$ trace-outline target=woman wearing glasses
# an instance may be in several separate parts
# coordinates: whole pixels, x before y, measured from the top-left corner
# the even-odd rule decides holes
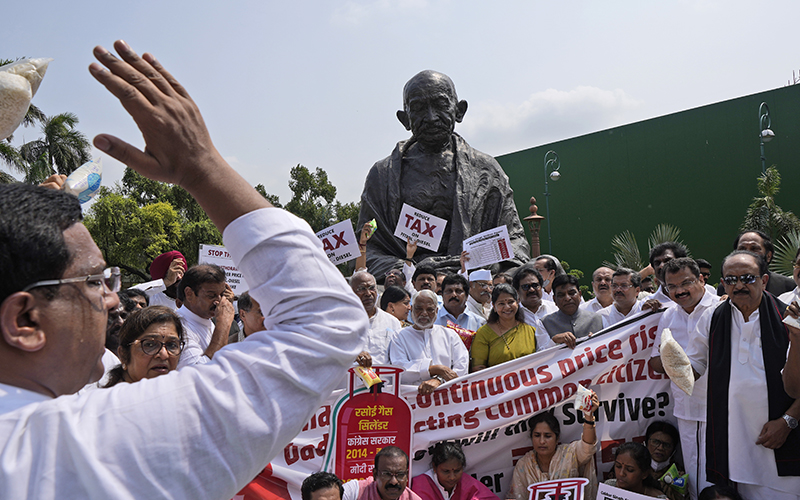
[[[122,364],[109,372],[109,381],[104,387],[111,387],[121,382],[131,383],[146,378],[154,378],[176,369],[184,343],[184,331],[179,317],[169,308],[162,306],[151,306],[138,311],[130,315],[119,331],[120,344],[117,353]]]

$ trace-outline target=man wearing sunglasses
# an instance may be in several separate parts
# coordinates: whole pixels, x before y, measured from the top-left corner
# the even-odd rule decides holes
[[[123,41],[114,43],[119,57],[98,46],[89,72],[122,102],[144,136],[144,152],[112,135],[96,135],[93,145],[150,179],[181,185],[194,197],[223,235],[223,241],[259,303],[271,305],[265,322],[270,331],[252,334],[247,340],[220,350],[207,365],[188,368],[154,379],[63,398],[101,376],[107,313],[118,304],[118,273],[105,269],[104,257],[81,221],[81,208],[77,198],[62,191],[24,185],[0,185],[0,415],[0,444],[4,464],[0,471],[0,498],[171,498],[214,499],[231,498],[269,463],[305,425],[353,361],[367,331],[367,315],[337,269],[328,260],[307,223],[271,205],[225,162],[211,140],[200,113],[184,88],[149,54],[140,57]]]
[[[691,338],[687,353],[698,378],[708,372],[706,463],[707,480],[716,484],[735,482],[741,495],[749,500],[766,499],[797,499],[800,492],[800,433],[797,429],[800,416],[800,401],[786,394],[781,375],[787,356],[789,332],[782,320],[786,306],[765,290],[768,281],[767,264],[762,255],[738,249],[725,258],[722,265],[722,279],[728,299],[717,307],[705,310]]]

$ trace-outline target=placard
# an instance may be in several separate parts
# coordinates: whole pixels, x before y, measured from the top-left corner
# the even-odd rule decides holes
[[[404,203],[399,217],[397,226],[394,233],[395,236],[406,242],[410,239],[418,242],[418,246],[433,251],[438,251],[441,240],[443,236],[447,221],[443,219],[417,209],[409,205]]]
[[[335,264],[340,264],[358,258],[360,254],[356,237],[350,220],[344,220],[315,234],[322,242],[324,251],[331,262]]]
[[[598,489],[597,500],[652,500],[652,497],[639,494],[599,482]]]
[[[466,263],[466,269],[469,270],[482,267],[506,260],[514,258],[514,254],[506,225],[502,225],[492,229],[482,232],[463,241],[463,249],[469,253],[469,259]]]
[[[203,264],[214,264],[220,267],[224,270],[226,277],[226,282],[237,296],[249,290],[249,286],[241,273],[234,264],[231,256],[224,246],[204,244],[199,244],[199,252],[198,263]]]

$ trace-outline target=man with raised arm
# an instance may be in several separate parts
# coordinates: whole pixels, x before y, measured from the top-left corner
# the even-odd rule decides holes
[[[251,286],[251,294],[262,304],[270,304],[264,325],[269,329],[219,351],[208,364],[180,370],[163,377],[65,398],[102,374],[102,358],[107,312],[118,305],[119,270],[106,269],[101,252],[82,223],[78,199],[63,192],[19,184],[0,186],[0,258],[4,279],[0,288],[0,456],[0,498],[162,498],[229,499],[246,484],[296,435],[338,382],[359,351],[367,328],[367,315],[339,273],[324,255],[319,241],[304,221],[271,206],[223,160],[212,143],[197,107],[180,84],[149,54],[139,57],[122,40],[114,43],[120,58],[97,46],[93,53],[100,63],[89,66],[93,76],[120,100],[140,128],[146,144],[145,153],[115,137],[101,133],[93,145],[151,179],[182,185],[200,204],[223,234],[224,244]]]

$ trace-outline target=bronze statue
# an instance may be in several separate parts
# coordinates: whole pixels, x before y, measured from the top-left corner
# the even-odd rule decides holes
[[[434,252],[420,247],[413,260],[457,271],[463,239],[504,224],[507,226],[516,258],[505,267],[517,266],[529,259],[529,248],[513,199],[513,194],[506,175],[494,158],[470,147],[454,130],[456,122],[461,122],[467,109],[467,102],[458,99],[453,81],[444,74],[428,70],[415,75],[404,87],[403,95],[404,109],[397,112],[397,118],[412,135],[411,139],[399,142],[390,156],[376,163],[368,174],[362,194],[358,228],[373,218],[378,222],[378,230],[367,243],[367,265],[373,276],[382,276],[389,270],[402,266],[406,253],[406,243],[393,235],[403,203],[445,219],[448,223],[438,251]]]

